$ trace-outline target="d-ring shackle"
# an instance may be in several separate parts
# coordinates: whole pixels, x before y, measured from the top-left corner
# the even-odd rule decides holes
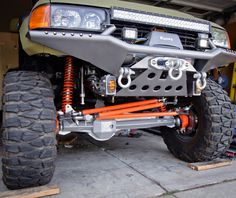
[[[200,91],[202,91],[204,88],[205,90],[205,88],[207,84],[207,79],[206,81],[207,74],[205,72],[201,72],[196,74],[195,73],[194,78],[198,79],[196,81],[196,89]]]
[[[185,68],[183,66],[184,64],[181,60],[177,59],[171,59],[169,60],[165,63],[165,64],[167,68],[169,68],[168,74],[171,79],[173,80],[177,80],[181,79],[183,75],[183,71]],[[178,75],[176,76],[174,76],[174,71],[178,71]]]
[[[131,75],[134,75],[135,73],[134,71],[129,68],[125,67],[121,68],[119,73],[120,73],[118,80],[118,82],[119,86],[125,89],[126,88],[130,87],[132,81],[131,79]],[[122,79],[123,79],[125,78],[127,79],[127,83],[125,84],[123,84]]]

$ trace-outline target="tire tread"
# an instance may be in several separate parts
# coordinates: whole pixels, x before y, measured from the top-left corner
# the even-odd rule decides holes
[[[56,140],[55,136],[56,122],[56,112],[53,101],[54,99],[53,93],[50,82],[43,74],[35,72],[25,71],[14,71],[6,74],[4,81],[3,110],[3,156],[2,160],[3,180],[6,186],[10,189],[18,189],[28,187],[40,186],[49,183],[53,175],[55,167],[54,162],[56,158]]]

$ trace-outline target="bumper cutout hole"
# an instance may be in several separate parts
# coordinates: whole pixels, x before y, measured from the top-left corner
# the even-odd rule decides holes
[[[149,88],[149,86],[147,85],[143,86],[142,89],[143,91],[147,91]]]
[[[168,75],[168,71],[163,71],[160,77],[160,79],[167,79]]]
[[[181,91],[183,88],[183,86],[178,86],[176,89],[176,91]]]
[[[170,91],[172,88],[172,86],[168,86],[164,89],[167,91]]]
[[[133,91],[138,87],[136,85],[132,85],[132,87],[131,85],[129,89],[132,91]]]
[[[149,79],[151,79],[155,78],[156,74],[154,73],[150,73],[148,76]]]
[[[157,91],[159,91],[161,88],[161,86],[157,86],[152,90]]]

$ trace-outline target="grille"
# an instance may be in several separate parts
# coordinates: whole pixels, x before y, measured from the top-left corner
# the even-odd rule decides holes
[[[113,24],[117,27],[117,30],[112,34],[117,38],[122,39],[122,31],[123,27],[136,28],[138,29],[138,36],[139,38],[143,38],[155,28],[158,28],[156,27],[144,24],[138,24],[120,21],[113,20],[112,23]],[[160,28],[160,30],[166,32],[176,34],[178,34],[183,45],[184,49],[189,50],[197,50],[196,47],[196,43],[198,36],[199,35],[195,32],[188,31],[184,30],[183,31],[175,29],[165,28]]]

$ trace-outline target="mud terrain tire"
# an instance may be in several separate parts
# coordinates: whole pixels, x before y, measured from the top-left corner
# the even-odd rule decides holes
[[[200,97],[194,97],[191,102],[196,110],[198,115],[198,125],[195,136],[191,138],[181,138],[179,134],[176,129],[164,128],[162,131],[163,137],[166,144],[171,153],[176,157],[182,160],[189,162],[194,162],[209,161],[219,157],[228,149],[232,140],[235,120],[235,116],[234,109],[227,94],[220,85],[216,84],[214,81],[208,80],[207,86]]]
[[[42,74],[35,72],[17,71],[7,73],[4,80],[3,101],[3,156],[2,161],[3,181],[9,189],[17,189],[44,185],[50,182],[54,172],[54,163],[56,156],[56,132],[56,112],[53,101],[54,97],[50,81]]]

